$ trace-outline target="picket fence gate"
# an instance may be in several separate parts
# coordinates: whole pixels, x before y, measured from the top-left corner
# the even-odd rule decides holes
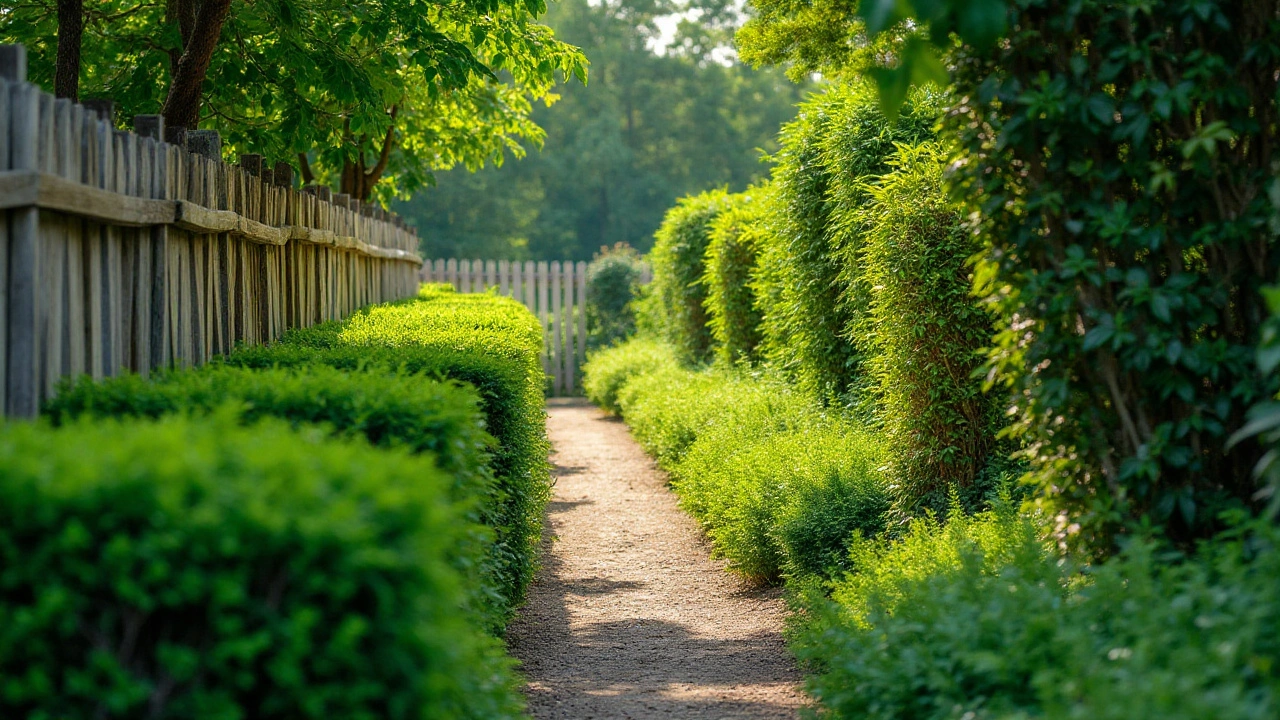
[[[138,116],[134,133],[114,129],[109,112],[53,97],[26,81],[26,55],[21,45],[0,46],[0,408],[10,416],[32,417],[62,377],[88,374],[96,378],[201,363],[242,343],[270,343],[286,329],[340,319],[362,305],[415,296],[419,266],[417,234],[394,215],[323,188],[293,189],[291,168],[283,164],[265,168],[261,155],[242,155],[239,167],[223,163],[217,133],[166,129],[160,116]]]
[[[582,364],[585,360],[587,345],[586,309],[587,299],[587,266],[586,262],[435,259],[424,261],[420,277],[425,282],[450,284],[461,293],[483,293],[494,289],[497,293],[520,301],[540,319],[544,330],[543,368],[550,381],[552,395],[559,396],[578,394]],[[649,271],[646,267],[640,282],[647,284]]]

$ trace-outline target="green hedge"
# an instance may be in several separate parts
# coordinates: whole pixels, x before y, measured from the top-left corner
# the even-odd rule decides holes
[[[1167,550],[1135,541],[1126,553],[1082,575],[1041,543],[1044,529],[1006,507],[969,519],[958,513],[944,526],[918,519],[900,542],[864,542],[853,550],[854,572],[837,586],[831,603],[818,602],[794,644],[801,657],[820,669],[808,687],[833,717],[863,720],[936,720],[965,717],[1127,720],[1133,718],[1240,720],[1278,716],[1280,699],[1280,532],[1270,526],[1207,542],[1196,556],[1171,564]]]
[[[707,292],[702,280],[712,220],[730,204],[730,196],[726,192],[717,190],[679,199],[676,206],[669,210],[655,235],[655,243],[650,256],[654,275],[653,288],[663,321],[663,334],[685,360],[698,362],[710,359],[712,340],[707,324],[706,298]]]
[[[636,296],[643,269],[643,262],[638,252],[624,243],[619,242],[612,247],[603,247],[587,267],[587,298],[586,311],[588,348],[608,347],[636,333],[636,318],[632,302]]]
[[[363,440],[339,441],[272,421],[244,428],[238,418],[221,414],[212,419],[73,423],[58,430],[22,422],[0,427],[0,708],[6,717],[303,718],[495,718],[519,716],[521,700],[501,645],[459,609],[467,603],[465,584],[454,568],[471,547],[472,524],[449,500],[451,480],[428,459],[397,449],[372,449]]]
[[[855,427],[828,419],[813,401],[773,381],[724,371],[685,370],[672,361],[655,362],[663,351],[650,340],[635,340],[594,355],[584,368],[587,387],[608,386],[635,437],[670,472],[683,506],[707,529],[716,555],[727,558],[731,569],[749,577],[768,580],[784,573],[796,577],[824,577],[838,575],[853,535],[882,533],[889,501],[882,471],[883,457],[874,438]]]
[[[545,428],[544,376],[541,366],[542,329],[536,317],[515,300],[484,294],[456,294],[446,287],[425,286],[418,299],[361,309],[347,320],[289,332],[273,346],[241,348],[222,361],[231,366],[255,368],[290,367],[313,364],[333,366],[343,370],[400,371],[468,383],[479,393],[487,431],[497,440],[492,455],[492,470],[497,482],[499,501],[494,524],[497,534],[494,550],[498,565],[497,576],[509,613],[520,603],[533,576],[545,505],[550,495],[549,448]]]
[[[158,374],[151,381],[132,374],[95,383],[90,377],[64,386],[43,410],[57,426],[86,415],[95,418],[124,417],[156,418],[177,413],[208,414],[230,404],[245,424],[267,417],[286,419],[296,427],[305,424],[321,425],[337,437],[361,436],[374,446],[403,447],[415,453],[428,453],[452,479],[452,499],[470,509],[471,518],[494,528],[502,524],[502,498],[489,466],[494,439],[484,431],[477,393],[468,387],[401,372],[345,372],[322,364],[292,368],[246,369],[215,364],[195,369]],[[473,539],[486,561],[465,568],[474,578],[478,607],[490,629],[499,630],[507,617],[506,601],[501,597],[498,576],[501,572],[490,535]]]
[[[678,360],[674,351],[669,345],[647,337],[637,337],[625,343],[625,351],[614,347],[592,353],[586,366],[590,368],[590,372],[584,372],[583,384],[586,397],[610,413],[617,414],[621,412],[618,395],[625,384],[636,375],[661,369],[678,367]]]
[[[764,312],[762,352],[772,366],[787,373],[802,391],[825,402],[839,399],[858,388],[860,357],[850,336],[866,302],[857,277],[861,230],[854,219],[867,198],[861,182],[884,173],[896,143],[914,144],[932,137],[931,128],[938,114],[937,101],[919,92],[913,93],[894,124],[881,115],[874,89],[860,84],[839,84],[803,104],[796,120],[783,127],[772,182],[775,200],[760,264],[765,267],[757,282],[766,286],[757,291]]]
[[[761,304],[756,298],[754,281],[769,208],[767,187],[761,187],[733,197],[732,203],[715,218],[711,225],[702,282],[706,289],[705,309],[717,359],[730,365],[759,359],[757,351],[761,336]]]
[[[869,298],[857,338],[876,397],[891,462],[897,511],[911,516],[926,508],[944,514],[953,489],[971,498],[966,504],[973,508],[993,487],[974,486],[977,480],[991,478],[992,473],[982,473],[995,442],[1000,416],[996,399],[983,393],[982,379],[974,375],[983,359],[979,351],[991,343],[990,319],[971,296],[972,283],[966,261],[977,251],[973,237],[961,228],[959,214],[945,196],[942,186],[943,160],[934,144],[900,148],[886,161],[891,171],[861,189],[867,199],[856,219],[861,229],[860,271]]]

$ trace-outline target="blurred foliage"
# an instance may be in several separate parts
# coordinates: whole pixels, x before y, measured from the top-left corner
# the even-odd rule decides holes
[[[533,100],[552,101],[557,75],[586,77],[586,60],[577,49],[556,39],[549,28],[534,21],[547,10],[542,0],[468,0],[450,4],[419,0],[282,0],[274,3],[234,0],[204,83],[201,126],[221,131],[226,156],[249,151],[294,164],[299,153],[308,153],[319,181],[334,184],[345,163],[364,151],[367,164],[374,159],[389,126],[395,126],[394,148],[377,194],[384,200],[411,193],[431,180],[431,172],[462,164],[473,168],[523,150],[519,140],[538,143],[543,133],[530,118]],[[182,42],[168,4],[146,0],[97,0],[85,4],[81,97],[107,97],[115,100],[119,117],[128,123],[135,114],[158,113],[168,91],[171,68]],[[28,46],[32,81],[52,87],[57,25],[56,0],[18,0],[0,13],[0,42],[20,42]]]
[[[590,262],[587,269],[587,311],[588,347],[593,349],[612,345],[636,333],[636,318],[632,303],[636,296],[644,268],[644,263],[637,251],[624,243],[619,243],[611,247],[602,247],[600,252]]]
[[[789,83],[779,71],[754,71],[730,59],[729,36],[739,21],[732,5],[705,0],[678,3],[671,0],[563,0],[552,4],[545,19],[560,38],[584,48],[591,62],[591,86],[567,85],[555,106],[535,108],[531,118],[547,132],[542,150],[516,162],[470,174],[460,170],[437,175],[437,185],[395,208],[417,225],[426,257],[461,257],[588,260],[598,248],[624,242],[645,253],[665,211],[678,196],[724,185],[738,192],[768,173],[759,155],[775,151],[778,125],[791,117],[807,86]],[[660,35],[657,20],[687,11],[670,44],[660,54],[654,46]]]
[[[450,480],[428,459],[397,449],[371,449],[364,440],[334,441],[318,430],[294,431],[274,419],[245,428],[233,412],[212,418],[74,422],[54,431],[44,424],[10,423],[0,428],[0,700],[5,717],[201,718],[511,718],[524,716],[511,659],[467,614],[467,586],[453,569],[472,560],[474,527],[450,501]]]

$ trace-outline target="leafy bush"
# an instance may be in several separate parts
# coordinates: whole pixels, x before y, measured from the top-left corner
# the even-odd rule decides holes
[[[587,267],[587,306],[588,347],[595,348],[610,346],[634,334],[636,330],[636,319],[632,305],[643,270],[643,262],[638,252],[621,241],[611,248],[604,246]]]
[[[958,514],[945,526],[919,519],[900,543],[863,542],[853,550],[854,571],[835,589],[834,604],[821,601],[795,638],[797,652],[821,670],[809,686],[833,718],[903,720],[978,717],[1238,719],[1272,717],[1280,710],[1280,557],[1277,529],[1269,527],[1208,543],[1188,562],[1171,563],[1149,543],[1135,542],[1124,555],[1081,575],[1044,549],[1039,528],[1006,508],[970,519]]]
[[[850,542],[856,537],[883,534],[889,501],[876,442],[865,433],[839,423],[822,421],[811,412],[788,413],[786,407],[764,422],[745,428],[735,423],[719,423],[709,427],[693,443],[686,457],[674,468],[675,486],[685,507],[706,527],[716,553],[728,559],[730,569],[750,577],[769,579],[784,573],[793,578],[836,575],[845,565]]]
[[[325,441],[320,431],[293,432],[279,421],[242,428],[237,418],[220,415],[210,421],[175,417],[152,421],[72,423],[60,429],[25,423],[0,427],[0,713],[7,717],[304,718],[497,718],[519,716],[521,699],[503,649],[467,615],[465,585],[454,569],[470,547],[471,523],[448,501],[450,480],[428,460],[397,449],[372,449],[363,441]]]
[[[252,368],[289,367],[317,364],[348,370],[399,371],[468,383],[479,392],[487,430],[496,440],[491,463],[501,499],[495,520],[498,581],[510,613],[521,600],[535,568],[543,511],[550,492],[541,361],[542,329],[536,318],[521,304],[508,298],[478,294],[455,294],[449,287],[425,286],[419,299],[365,308],[346,320],[288,332],[276,345],[240,348],[225,359],[225,364]]]
[[[729,194],[719,190],[679,199],[677,205],[669,210],[655,236],[655,244],[650,255],[654,276],[653,284],[662,316],[664,334],[683,359],[693,361],[709,360],[712,338],[707,327],[706,290],[702,280],[711,224],[715,217],[729,205]]]
[[[865,301],[858,293],[856,276],[859,230],[853,218],[866,199],[864,181],[890,170],[885,160],[895,151],[895,143],[913,144],[929,138],[937,115],[937,103],[924,94],[915,93],[896,122],[888,122],[879,111],[874,89],[860,84],[840,84],[804,104],[797,119],[783,128],[772,184],[776,200],[761,258],[757,293],[764,310],[762,352],[772,365],[793,377],[801,391],[825,401],[835,400],[856,389],[860,358],[847,332]]]
[[[87,377],[66,386],[43,409],[56,426],[81,417],[158,417],[180,413],[209,414],[231,403],[246,425],[268,416],[289,420],[294,426],[317,423],[341,438],[361,436],[374,446],[403,447],[415,453],[428,453],[452,479],[452,498],[470,508],[470,519],[494,528],[502,525],[502,497],[489,467],[492,438],[484,431],[477,394],[471,388],[398,372],[349,373],[327,366],[305,366],[293,369],[250,369],[213,365],[196,369],[159,374],[152,382],[132,374],[98,382]],[[495,585],[502,571],[493,555],[490,533],[474,538],[482,563],[469,562],[464,571],[476,576],[477,602],[492,630],[499,630],[507,617],[506,602]]]
[[[783,572],[793,575],[825,575],[842,566],[851,537],[882,532],[889,499],[880,468],[882,459],[876,443],[863,431],[823,416],[814,403],[774,381],[716,370],[699,372],[685,369],[670,360],[671,352],[650,341],[635,340],[594,356],[585,368],[587,387],[609,386],[635,437],[671,472],[682,504],[707,528],[716,554],[729,559],[731,569],[754,578],[774,578]]]
[[[1275,69],[1280,32],[1269,5],[1254,1],[1209,5],[1161,0],[1136,12],[1128,5],[1096,2],[1067,6],[1045,0],[1016,0],[1008,5],[1010,35],[997,45],[961,48],[953,59],[955,96],[964,98],[944,124],[956,147],[956,193],[965,200],[984,243],[979,286],[999,312],[992,370],[1013,391],[1015,430],[1024,439],[1048,511],[1063,514],[1063,530],[1076,545],[1112,552],[1115,534],[1135,525],[1157,524],[1183,545],[1214,531],[1221,508],[1250,503],[1257,487],[1250,473],[1262,450],[1251,441],[1226,451],[1227,436],[1244,424],[1247,407],[1277,390],[1277,378],[1263,378],[1251,360],[1267,310],[1258,289],[1280,275],[1280,254],[1274,251],[1280,193],[1274,137],[1280,116]]]
[[[584,377],[583,382],[585,393],[589,400],[611,413],[616,414],[622,412],[618,402],[618,393],[627,382],[637,375],[653,372],[661,368],[675,368],[678,364],[674,351],[667,344],[648,338],[636,338],[624,344],[597,351],[591,354],[583,369]]]
[[[911,515],[922,507],[945,513],[951,488],[971,489],[993,445],[999,417],[997,405],[982,392],[982,381],[973,376],[982,359],[978,352],[991,341],[990,320],[970,296],[971,282],[966,260],[976,251],[972,237],[961,229],[957,212],[942,193],[942,161],[935,146],[928,144],[912,147],[903,146],[886,162],[893,170],[862,189],[869,198],[855,220],[863,233],[858,258],[867,292],[866,322],[857,327],[858,345],[864,349],[864,368],[874,378],[892,469],[895,499],[899,511]]]
[[[752,279],[756,268],[762,235],[766,230],[765,220],[768,211],[767,188],[755,188],[733,198],[732,203],[717,216],[711,225],[702,281],[707,293],[705,304],[716,357],[729,365],[757,359],[757,347],[760,341],[760,304],[756,299]]]

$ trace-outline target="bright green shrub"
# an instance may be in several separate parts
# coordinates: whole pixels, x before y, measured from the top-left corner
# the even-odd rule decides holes
[[[340,438],[359,436],[376,446],[400,446],[416,453],[427,452],[453,480],[452,497],[471,509],[470,518],[492,527],[502,526],[502,497],[489,467],[492,438],[484,431],[477,394],[471,388],[398,372],[346,372],[327,366],[313,365],[290,369],[249,369],[217,365],[159,374],[149,381],[133,374],[98,382],[86,377],[65,386],[43,409],[56,425],[87,415],[96,418],[121,417],[157,418],[175,413],[208,413],[232,403],[245,424],[275,416],[294,424],[319,424]],[[500,629],[507,616],[506,604],[496,583],[502,570],[492,552],[491,535],[474,538],[484,562],[466,568],[476,581],[479,608],[494,631]]]
[[[859,354],[846,332],[857,318],[863,301],[847,268],[856,269],[859,229],[849,220],[865,201],[864,181],[888,171],[886,160],[895,150],[895,143],[914,144],[930,138],[937,111],[935,100],[914,92],[896,123],[889,123],[880,113],[874,89],[858,83],[836,85],[802,105],[798,118],[784,127],[772,183],[775,201],[766,243],[762,249],[756,292],[764,314],[762,352],[771,365],[789,374],[803,392],[828,402],[854,390],[859,376]]]
[[[231,416],[209,420],[168,417],[160,421],[73,423],[60,429],[22,423],[0,427],[0,714],[6,717],[87,718],[516,718],[522,703],[502,647],[467,616],[465,585],[454,569],[468,549],[471,524],[448,500],[450,480],[427,459],[396,449],[372,449],[362,440],[335,442],[316,430],[298,433],[275,421],[244,428]]]
[[[679,199],[676,206],[669,210],[655,235],[655,243],[650,255],[654,276],[653,284],[664,322],[663,335],[686,361],[704,361],[710,358],[711,340],[705,303],[708,295],[702,281],[711,223],[730,203],[730,196],[721,189]]]
[[[364,308],[344,321],[289,332],[274,346],[240,348],[224,360],[229,365],[259,368],[322,364],[346,370],[364,369],[385,372],[390,369],[468,383],[479,392],[487,430],[496,440],[491,459],[501,499],[494,523],[498,533],[494,550],[498,565],[498,580],[510,612],[521,600],[535,568],[543,510],[551,492],[545,426],[544,377],[539,360],[543,331],[538,321],[522,304],[508,298],[481,294],[456,294],[450,289],[425,286],[419,299]]]
[[[878,448],[870,436],[840,423],[821,419],[807,407],[782,407],[765,421],[746,426],[721,422],[702,432],[673,473],[682,504],[706,527],[717,555],[727,558],[731,569],[749,577],[769,579],[784,573],[792,577],[834,575],[845,566],[849,544],[855,536],[871,536],[883,533],[889,503]]]
[[[826,575],[842,567],[851,537],[882,532],[889,498],[881,470],[883,458],[877,443],[866,433],[821,413],[815,403],[774,381],[719,370],[695,371],[679,367],[661,346],[639,338],[594,356],[585,368],[587,388],[609,387],[635,438],[671,472],[683,506],[708,530],[716,555],[727,558],[733,571],[756,578],[774,578],[784,571],[793,575]]]
[[[674,367],[678,365],[675,354],[669,345],[649,338],[635,338],[623,344],[603,349],[592,353],[583,368],[583,384],[586,395],[591,401],[611,413],[616,414],[622,412],[618,402],[618,394],[622,387],[635,376],[653,372],[659,368]]]
[[[912,147],[903,146],[886,162],[893,170],[863,189],[868,198],[857,217],[862,237],[858,256],[867,292],[866,322],[855,326],[866,370],[873,378],[891,463],[896,506],[899,512],[910,515],[925,507],[945,513],[951,487],[970,491],[992,448],[999,415],[996,403],[982,391],[982,380],[973,376],[982,361],[980,350],[991,343],[990,320],[971,298],[971,281],[966,261],[976,250],[972,237],[961,228],[958,214],[942,190],[942,161],[936,146],[929,144]]]
[[[619,242],[611,248],[604,246],[587,267],[587,295],[586,316],[588,333],[587,342],[590,348],[608,347],[636,333],[636,317],[632,306],[643,271],[643,262],[638,252],[624,243]]]
[[[809,682],[811,690],[834,718],[913,720],[967,717],[1126,718],[1155,717],[1179,720],[1232,720],[1275,716],[1280,709],[1280,533],[1263,527],[1241,539],[1226,538],[1208,544],[1191,560],[1174,564],[1146,543],[1134,543],[1127,553],[1081,576],[1045,549],[1036,526],[1006,509],[969,518],[957,513],[946,526],[918,519],[900,543],[860,543],[853,552],[855,570],[833,593],[837,605],[815,600],[811,621],[794,639],[801,658],[817,662],[820,673]]]
[[[731,365],[757,359],[757,347],[760,341],[761,304],[756,299],[752,280],[762,240],[761,236],[767,231],[766,218],[768,211],[767,186],[734,196],[731,203],[712,221],[705,261],[705,269],[702,281],[707,293],[705,304],[716,357],[723,362]]]
[[[1019,0],[1008,4],[1008,35],[999,43],[959,48],[953,60],[953,96],[966,98],[944,121],[957,149],[954,182],[983,242],[979,287],[998,313],[993,371],[1014,392],[1014,430],[1024,439],[1048,512],[1063,513],[1074,528],[1072,543],[1106,553],[1115,549],[1114,535],[1132,527],[1156,524],[1184,546],[1215,531],[1222,507],[1257,503],[1252,468],[1263,452],[1253,441],[1225,449],[1253,402],[1275,395],[1279,378],[1264,377],[1252,361],[1261,326],[1268,316],[1259,288],[1280,276],[1276,131],[1280,113],[1276,71],[1280,33],[1270,5],[1255,1],[1203,5],[1163,0],[1142,7],[1100,2],[1066,5],[1045,0]]]

